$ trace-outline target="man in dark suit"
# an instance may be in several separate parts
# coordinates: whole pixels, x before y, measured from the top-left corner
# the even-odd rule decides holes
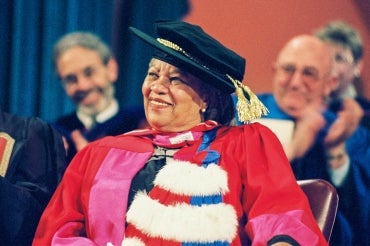
[[[89,142],[108,135],[118,135],[144,126],[146,121],[142,107],[136,107],[125,109],[121,109],[114,94],[114,84],[118,76],[118,65],[109,47],[97,36],[91,33],[85,32],[75,32],[64,35],[54,46],[53,60],[56,71],[61,80],[66,93],[76,105],[76,111],[68,115],[60,117],[53,125],[65,138],[68,151],[68,160],[70,161],[78,150],[82,148]]]

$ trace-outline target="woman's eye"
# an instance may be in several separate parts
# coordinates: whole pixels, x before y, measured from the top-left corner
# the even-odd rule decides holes
[[[171,84],[174,85],[179,85],[183,84],[187,85],[187,83],[185,81],[178,77],[174,77],[170,79]]]
[[[156,78],[159,76],[155,73],[153,72],[148,72],[147,76],[149,77]]]

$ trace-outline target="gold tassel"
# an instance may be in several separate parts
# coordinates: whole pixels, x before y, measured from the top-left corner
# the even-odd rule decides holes
[[[237,101],[236,107],[238,115],[240,121],[244,123],[248,123],[252,120],[260,118],[264,115],[267,115],[269,112],[267,108],[265,106],[258,98],[250,89],[250,88],[243,84],[239,81],[234,79],[230,76],[226,75],[233,83],[236,89],[235,92],[237,96],[238,100]],[[249,101],[246,97],[245,94],[246,92],[249,96]]]

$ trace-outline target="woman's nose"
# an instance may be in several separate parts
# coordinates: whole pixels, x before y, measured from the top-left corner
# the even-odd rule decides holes
[[[168,80],[169,79],[160,78],[152,84],[150,88],[153,91],[157,93],[162,93],[167,92],[168,88],[170,84]]]

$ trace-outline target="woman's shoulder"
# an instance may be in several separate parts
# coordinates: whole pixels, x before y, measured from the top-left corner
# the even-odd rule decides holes
[[[101,148],[118,149],[139,152],[144,152],[151,151],[153,148],[153,144],[152,146],[151,140],[142,136],[132,135],[120,134],[122,135],[112,136],[107,136],[97,140],[89,144],[91,148]]]
[[[221,127],[220,131],[227,135],[230,135],[231,137],[235,137],[239,136],[244,138],[246,136],[250,137],[253,136],[260,136],[262,135],[267,137],[272,136],[276,137],[275,136],[275,134],[266,126],[258,122],[251,122],[246,124],[235,126]]]
[[[217,140],[221,147],[227,149],[231,149],[237,153],[241,153],[247,151],[263,151],[261,152],[272,150],[276,151],[277,150],[283,151],[281,143],[275,134],[266,126],[258,122],[256,122],[238,126],[224,127],[220,127],[218,135]]]

